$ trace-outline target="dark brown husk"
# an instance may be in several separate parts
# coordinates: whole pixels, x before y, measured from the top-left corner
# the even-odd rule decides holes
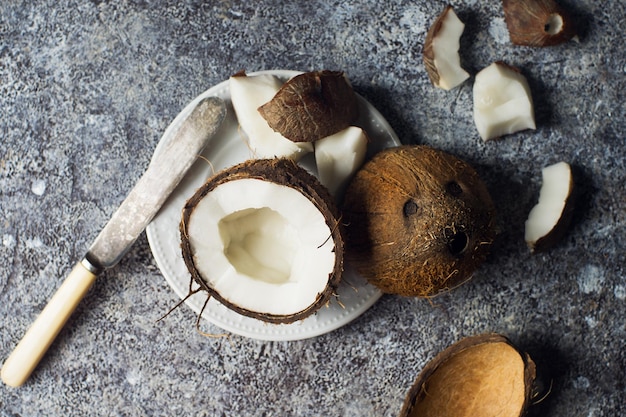
[[[503,0],[503,10],[509,33],[511,42],[518,45],[537,47],[550,46],[561,44],[573,38],[576,34],[576,29],[572,19],[568,12],[560,6],[553,0]],[[551,24],[551,20],[554,15],[560,16],[562,20],[562,27],[556,34],[549,33],[548,29]]]
[[[355,94],[344,72],[323,70],[300,74],[287,81],[276,94],[272,100],[260,107],[259,111],[273,129],[285,137],[295,142],[312,142],[340,131],[350,126],[358,118],[358,107]]]
[[[326,304],[336,291],[343,273],[344,246],[343,230],[339,211],[334,202],[333,198],[325,187],[311,174],[291,160],[284,158],[271,159],[249,160],[219,172],[205,182],[187,202],[183,208],[180,229],[182,253],[185,264],[191,275],[192,280],[210,295],[224,305],[240,314],[271,323],[289,323],[303,319],[314,313],[321,307]],[[220,294],[208,285],[195,267],[190,243],[187,235],[187,227],[191,214],[199,202],[209,193],[219,185],[231,181],[251,178],[272,182],[290,187],[300,192],[316,205],[325,218],[328,226],[333,235],[328,238],[333,240],[335,247],[335,263],[333,272],[329,275],[327,287],[318,297],[316,301],[306,309],[291,315],[269,315],[247,310],[236,305],[223,298]]]
[[[347,236],[346,257],[361,275],[384,292],[409,296],[429,297],[457,286],[466,281],[484,260],[495,237],[495,208],[486,187],[472,167],[458,158],[427,146],[406,146],[385,149],[377,154],[359,170],[347,189],[343,207]]]
[[[454,357],[480,345],[501,343],[512,349],[519,354],[524,366],[523,380],[524,388],[523,396],[524,400],[520,410],[516,415],[501,415],[501,417],[519,417],[525,414],[532,403],[535,385],[536,369],[535,363],[527,353],[519,351],[508,338],[502,335],[490,333],[465,338],[445,349],[426,365],[416,379],[405,398],[399,417],[416,417],[432,415],[445,415],[449,417],[454,417],[455,411],[464,416],[469,414],[457,409],[451,410],[447,414],[441,410],[432,410],[432,414],[425,414],[417,413],[416,406],[428,396],[435,396],[439,394],[429,389],[429,381],[445,363]],[[468,392],[468,404],[482,399],[476,396],[490,394],[476,390],[476,392]],[[484,366],[485,361],[488,365],[498,358],[489,357],[481,364],[464,363],[464,367],[469,368],[479,366]],[[460,381],[467,376],[463,369],[459,369],[457,374]],[[478,388],[486,388],[486,383],[495,381],[482,381]],[[469,384],[477,384],[473,379],[464,384],[466,389]],[[501,402],[507,402],[507,398],[502,398]],[[446,394],[453,396],[455,392]],[[505,378],[509,375],[501,375]]]

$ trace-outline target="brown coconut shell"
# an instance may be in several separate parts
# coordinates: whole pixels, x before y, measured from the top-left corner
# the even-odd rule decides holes
[[[566,10],[553,0],[503,0],[503,7],[505,19],[508,29],[511,42],[517,45],[537,47],[551,46],[563,43],[573,38],[576,34],[576,29],[572,18]]]
[[[406,397],[399,416],[404,417],[418,417],[441,416],[451,417],[482,416],[517,417],[523,416],[532,403],[536,373],[535,363],[528,354],[520,351],[504,336],[497,334],[484,334],[466,338],[448,347],[427,364],[418,376]]]
[[[496,234],[494,205],[486,187],[474,169],[467,163],[451,155],[427,146],[406,146],[385,149],[378,153],[357,172],[347,189],[343,207],[347,236],[346,257],[359,273],[384,292],[408,296],[430,297],[455,287],[466,281],[486,258]]]
[[[287,81],[270,101],[259,108],[259,112],[266,120],[271,128],[294,142],[312,142],[340,131],[350,126],[358,118],[358,107],[356,95],[345,74],[339,71],[324,70],[304,73],[296,76]]]
[[[326,304],[335,293],[342,276],[344,264],[344,239],[340,213],[326,187],[321,184],[317,178],[298,165],[293,161],[286,158],[249,160],[221,171],[206,181],[186,203],[182,212],[182,217],[179,228],[181,237],[181,246],[183,259],[193,281],[211,296],[230,309],[240,314],[267,322],[274,323],[291,323],[305,318],[316,312],[319,308]],[[326,224],[332,232],[331,238],[335,246],[335,262],[333,270],[328,277],[328,282],[324,291],[319,294],[315,302],[305,309],[296,313],[288,315],[273,315],[260,313],[248,310],[230,302],[217,291],[209,285],[196,268],[188,235],[188,226],[190,218],[195,208],[202,199],[213,190],[220,185],[227,182],[251,178],[268,181],[295,189],[315,204],[326,220]]]

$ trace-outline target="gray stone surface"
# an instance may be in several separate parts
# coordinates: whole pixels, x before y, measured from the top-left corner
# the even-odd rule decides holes
[[[0,273],[0,357],[3,361],[145,168],[160,137],[171,120],[195,96],[240,69],[340,69],[347,72],[356,89],[379,109],[406,143],[427,143],[462,157],[477,167],[491,191],[498,209],[501,232],[491,256],[470,283],[431,301],[385,296],[355,322],[321,337],[293,342],[262,342],[241,337],[205,338],[194,330],[195,314],[184,306],[159,323],[155,321],[179,300],[159,272],[144,234],[118,266],[101,276],[28,382],[18,389],[0,386],[0,416],[83,415],[305,416],[326,415],[396,416],[405,394],[422,366],[438,352],[463,336],[493,331],[505,334],[535,358],[545,381],[553,381],[550,395],[531,412],[539,416],[618,416],[626,414],[626,216],[625,11],[624,0],[562,0],[580,24],[580,41],[541,50],[510,45],[499,0],[451,2],[466,25],[461,54],[464,65],[472,74],[498,59],[519,67],[529,80],[536,106],[538,129],[483,144],[471,121],[471,79],[453,92],[438,91],[429,84],[420,58],[426,30],[446,2],[434,1],[367,1],[354,2],[200,1],[0,2]],[[563,241],[549,252],[531,256],[523,243],[523,223],[538,194],[543,166],[562,160],[573,164],[579,191],[573,224]],[[215,333],[221,330],[204,323],[201,329]]]

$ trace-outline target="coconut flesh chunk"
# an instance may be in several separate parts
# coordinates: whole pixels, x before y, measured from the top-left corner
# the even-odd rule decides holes
[[[240,125],[248,140],[248,144],[255,158],[262,158],[285,157],[296,161],[314,149],[311,143],[296,143],[286,138],[279,133],[273,130],[259,112],[258,108],[272,99],[284,83],[277,77],[270,74],[259,74],[257,75],[236,75],[229,78],[229,85],[232,103]]]
[[[328,238],[332,233],[319,209],[299,191],[284,185],[258,179],[246,178],[221,183],[201,200],[191,215],[187,229],[196,268],[210,286],[227,302],[245,310],[262,315],[292,315],[306,309],[316,302],[327,286],[335,264],[334,240]]]
[[[526,78],[515,68],[501,62],[496,62],[482,70],[476,75],[473,90],[474,121],[482,140],[492,139],[527,129],[535,129],[534,112],[530,89]]]
[[[448,6],[437,21],[431,30],[431,38],[426,41],[425,54],[425,60],[427,67],[434,64],[434,69],[435,75],[429,68],[429,75],[436,86],[445,90],[449,90],[459,85],[470,76],[460,65],[460,57],[458,53],[460,46],[460,38],[464,30],[465,25],[458,17],[455,13],[452,7]],[[432,47],[432,53],[427,50]]]
[[[365,158],[367,147],[368,139],[365,133],[361,128],[355,126],[351,126],[333,135],[328,136],[314,142],[315,151],[315,158],[320,182],[329,189],[330,193],[335,197],[342,194],[347,183],[362,164]]]
[[[569,219],[564,215],[569,202],[573,187],[573,179],[570,165],[565,162],[559,162],[542,169],[542,184],[538,201],[531,211],[525,224],[525,240],[531,250],[535,250],[538,245],[541,246],[541,242],[547,239],[556,232],[557,226],[568,226],[563,222],[568,222]],[[555,242],[547,242],[551,244]]]

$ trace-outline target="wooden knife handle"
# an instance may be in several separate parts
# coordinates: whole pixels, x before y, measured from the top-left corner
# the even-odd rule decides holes
[[[15,387],[22,385],[28,378],[88,290],[95,280],[96,275],[87,269],[80,261],[73,269],[34,322],[2,366],[1,379],[7,385]]]

